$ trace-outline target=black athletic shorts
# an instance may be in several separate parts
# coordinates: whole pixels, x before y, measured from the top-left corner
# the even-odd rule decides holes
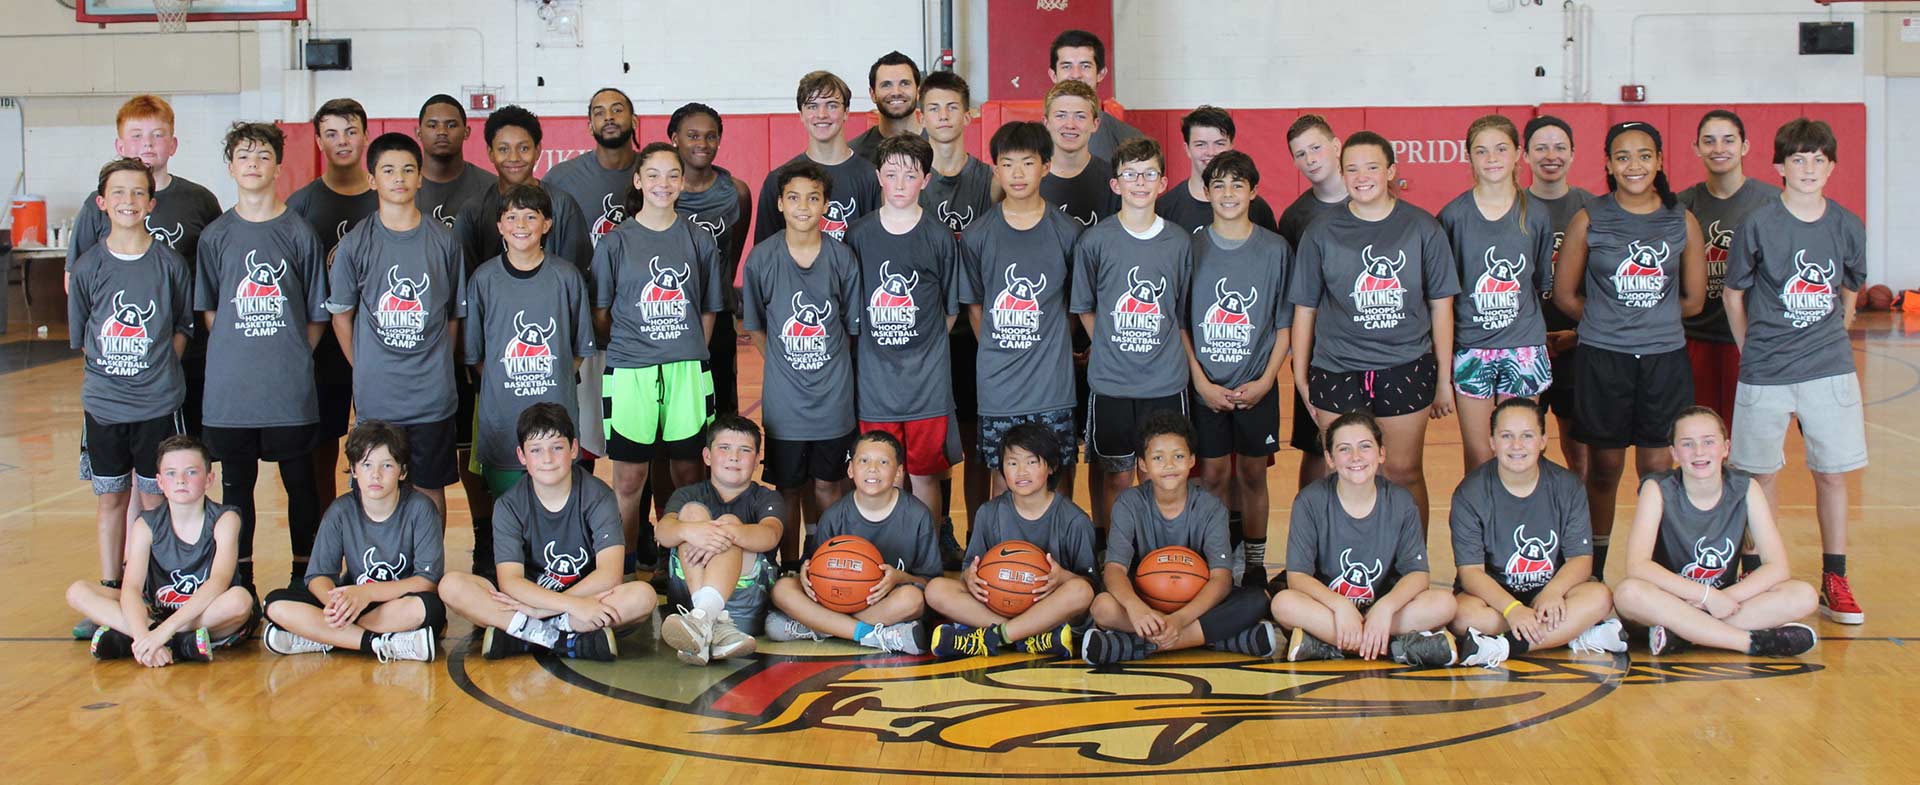
[[[1575,365],[1575,400],[1573,405],[1576,438],[1594,448],[1619,449],[1630,446],[1656,448],[1669,446],[1670,427],[1680,411],[1694,403],[1693,377],[1689,355],[1684,348],[1665,353],[1638,355],[1615,352],[1587,345],[1579,351]]]
[[[307,457],[319,442],[319,429],[316,423],[290,426],[241,427],[205,426],[201,437],[216,461],[277,461]]]
[[[1293,409],[1293,419],[1291,426],[1290,445],[1308,455],[1318,457],[1324,454],[1319,427],[1309,412],[1305,402],[1296,391],[1289,391]]]
[[[181,364],[185,389],[185,397],[181,408],[183,433],[199,437],[203,426],[202,417],[204,398],[206,391],[206,359],[204,353],[194,356],[182,357]],[[204,336],[197,339],[204,344]]]
[[[1571,383],[1551,384],[1540,396],[1540,401],[1553,415],[1570,423],[1574,418],[1575,384]],[[1553,378],[1557,380],[1571,380],[1575,378],[1575,367],[1578,351],[1576,347],[1551,358],[1550,362]]]
[[[411,459],[407,468],[407,480],[417,488],[435,490],[455,484],[459,479],[455,459],[455,433],[454,417],[435,422],[416,424],[396,425],[406,433]]]
[[[134,474],[142,480],[143,492],[156,492],[158,446],[164,439],[182,432],[181,416],[178,412],[147,420],[128,423],[103,423],[84,411],[84,441],[91,468],[96,494],[129,490]]]
[[[459,366],[454,369],[454,375],[456,398],[456,412],[453,419],[456,430],[455,445],[458,450],[469,450],[473,445],[476,408],[477,387],[471,376],[471,366]]]
[[[708,350],[709,356],[708,364],[713,381],[716,413],[739,413],[737,360],[738,346],[734,317],[723,310],[715,314],[714,328],[709,338]]]
[[[1187,417],[1186,394],[1182,392],[1155,398],[1133,398],[1111,397],[1094,393],[1089,395],[1087,434],[1086,440],[1090,463],[1095,463],[1108,472],[1133,471],[1142,448],[1140,432],[1147,417],[1156,411],[1170,411]]]
[[[951,377],[951,388],[955,405],[955,419],[963,423],[972,423],[978,420],[977,360],[978,342],[966,319],[962,318],[956,321],[956,327],[949,336]]]
[[[349,433],[352,422],[351,414],[352,402],[352,386],[350,382],[345,384],[323,383],[316,384],[316,394],[319,405],[320,421],[320,432],[323,438],[336,440],[344,437]]]
[[[444,631],[447,621],[445,605],[434,591],[409,593],[397,599],[416,598],[423,603],[425,611],[423,625],[433,630],[437,636]],[[312,594],[303,580],[300,584],[276,590],[269,593],[262,604],[266,609],[276,602],[289,601],[324,608],[327,604]],[[385,603],[371,603],[362,613],[363,617]]]
[[[1337,372],[1309,366],[1309,384],[1314,408],[1338,414],[1365,410],[1377,417],[1392,417],[1420,412],[1433,404],[1437,392],[1438,366],[1434,355],[1430,352],[1410,362],[1384,369],[1350,372]]]
[[[801,488],[811,480],[833,482],[848,479],[848,469],[852,449],[857,437],[857,430],[838,437],[822,440],[796,441],[767,438],[762,480],[780,489]]]
[[[1263,457],[1277,453],[1279,428],[1278,394],[1271,392],[1250,408],[1217,412],[1200,403],[1197,396],[1192,411],[1192,420],[1197,437],[1196,454],[1203,459],[1222,458],[1231,455]]]
[[[685,439],[644,444],[632,441],[616,430],[610,429],[610,435],[606,441],[606,457],[616,461],[641,464],[649,464],[657,460],[673,460],[700,461],[705,443],[703,433]]]

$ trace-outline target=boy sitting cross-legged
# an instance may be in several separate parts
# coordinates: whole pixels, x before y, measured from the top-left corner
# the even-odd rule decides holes
[[[682,611],[663,619],[661,637],[678,651],[681,661],[704,665],[713,658],[742,657],[756,650],[754,637],[765,621],[775,567],[770,555],[781,542],[786,504],[779,492],[751,480],[759,460],[762,432],[752,421],[734,413],[722,413],[708,426],[703,458],[711,473],[710,479],[679,488],[667,502],[667,512],[655,529],[660,545],[669,549],[669,594]]]

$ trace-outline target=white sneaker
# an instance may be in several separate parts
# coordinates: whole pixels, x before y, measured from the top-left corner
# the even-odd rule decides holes
[[[714,622],[710,643],[710,653],[713,658],[724,659],[752,655],[757,649],[757,642],[754,637],[746,634],[733,623],[729,613],[723,610]]]
[[[706,665],[710,659],[709,649],[714,631],[714,623],[704,610],[697,608],[689,611],[683,605],[677,613],[670,615],[661,623],[661,639],[677,651],[680,660],[689,664]]]
[[[1497,668],[1510,656],[1510,642],[1503,636],[1490,636],[1470,628],[1468,634],[1476,647],[1475,653],[1463,659],[1459,664],[1465,666],[1477,666],[1492,670]]]
[[[374,653],[379,661],[384,663],[395,660],[432,661],[435,654],[434,635],[431,629],[424,627],[413,630],[386,634],[375,636],[372,641]]]
[[[283,628],[269,620],[265,624],[262,636],[262,644],[268,651],[281,655],[289,655],[311,653],[323,653],[331,651],[334,647],[305,638]]]
[[[886,651],[916,655],[924,653],[924,648],[917,639],[919,621],[885,625],[878,625],[858,642],[862,645]]]
[[[765,625],[767,637],[776,642],[784,642],[796,640],[823,640],[822,636],[778,609],[770,609],[768,613]]]
[[[1567,645],[1575,653],[1619,653],[1627,651],[1628,647],[1622,622],[1616,618],[1610,618],[1602,621],[1585,631]]]

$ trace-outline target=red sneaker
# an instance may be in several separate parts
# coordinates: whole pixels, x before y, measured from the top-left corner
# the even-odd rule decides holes
[[[1848,579],[1844,576],[1831,573],[1823,573],[1820,606],[1820,613],[1830,621],[1842,624],[1857,625],[1864,623],[1864,612],[1855,600]]]

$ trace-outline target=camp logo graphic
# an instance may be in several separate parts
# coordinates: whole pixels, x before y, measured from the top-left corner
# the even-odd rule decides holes
[[[364,552],[362,562],[363,571],[354,582],[358,585],[378,582],[389,582],[401,580],[411,575],[407,568],[407,558],[405,553],[398,554],[395,561],[386,561],[378,559],[376,549],[370,546]]]
[[[1630,240],[1626,256],[1620,263],[1611,279],[1620,302],[1627,307],[1649,309],[1659,303],[1667,289],[1669,278],[1665,266],[1670,256],[1670,248],[1665,241],[1660,242],[1657,247]]]
[[[237,286],[232,301],[235,307],[235,329],[248,337],[272,336],[285,327],[284,310],[287,298],[280,283],[288,270],[285,258],[271,264],[257,260],[258,250],[250,250],[245,259],[245,276]]]
[[[963,212],[951,210],[949,200],[943,200],[936,205],[935,214],[948,228],[957,233],[962,231],[968,227],[975,216],[973,205],[966,205]]]
[[[1351,295],[1355,311],[1353,320],[1369,330],[1394,328],[1406,317],[1405,302],[1406,289],[1398,276],[1407,264],[1404,250],[1397,251],[1395,257],[1391,259],[1373,254],[1373,247],[1370,243],[1361,250],[1362,270],[1356,278]]]
[[[821,231],[837,240],[844,240],[846,231],[857,210],[857,198],[850,196],[843,201],[828,201],[826,214],[821,223]]]
[[[161,607],[176,609],[190,601],[194,593],[204,581],[204,576],[174,570],[170,572],[168,583],[155,587],[154,602]]]
[[[542,572],[536,581],[537,585],[550,591],[563,592],[582,577],[589,560],[589,554],[584,546],[578,548],[572,553],[556,553],[556,542],[549,539],[542,554],[544,563]]]
[[[1063,203],[1058,207],[1059,211],[1081,224],[1084,227],[1091,227],[1099,221],[1099,216],[1095,210],[1089,209],[1086,219],[1083,219],[1068,210],[1068,205]]]
[[[351,220],[344,220],[339,221],[336,230],[336,243],[347,235],[351,228]]]
[[[551,316],[542,324],[525,322],[525,310],[519,310],[513,317],[514,336],[507,344],[501,355],[501,365],[505,375],[504,388],[519,397],[544,395],[555,383],[555,354],[551,348],[551,340],[557,331],[557,320]]]
[[[1553,251],[1549,262],[1550,271],[1557,268],[1557,264],[1559,257],[1559,252],[1564,239],[1564,232],[1553,232]],[[1552,287],[1550,286],[1539,294],[1544,301],[1551,302],[1553,297]]]
[[[1224,276],[1217,280],[1214,289],[1215,302],[1205,312],[1200,323],[1202,344],[1199,348],[1210,362],[1231,364],[1246,361],[1253,341],[1253,322],[1248,310],[1260,301],[1258,287],[1250,288],[1244,293],[1227,289],[1228,279]]]
[[[1822,266],[1805,261],[1806,250],[1796,250],[1794,260],[1795,272],[1782,287],[1781,296],[1784,317],[1796,328],[1803,328],[1822,321],[1834,311],[1835,299],[1834,275],[1837,267],[1831,258]]]
[[[627,218],[625,205],[615,199],[615,194],[609,193],[604,195],[601,203],[602,211],[592,224],[590,235],[591,242],[596,245],[601,237],[614,229]]]
[[[386,276],[387,288],[377,300],[374,314],[377,331],[383,344],[396,348],[411,349],[423,341],[427,321],[427,305],[422,299],[431,287],[431,275],[423,271],[417,280],[402,277],[397,265],[390,268]]]
[[[111,314],[101,324],[97,333],[100,355],[94,362],[109,376],[134,376],[148,369],[147,356],[153,342],[148,326],[157,309],[154,301],[149,299],[144,308],[125,302],[124,289],[115,292],[111,301]]]
[[[144,225],[153,239],[167,244],[169,248],[175,248],[184,235],[183,225],[177,221],[171,230],[153,224],[153,216],[150,212],[144,219]]]
[[[833,306],[830,300],[817,306],[806,301],[804,292],[796,291],[792,299],[792,313],[782,324],[779,335],[783,345],[783,353],[792,370],[810,371],[822,369],[832,358],[829,348],[829,335],[826,323],[833,315]]]
[[[710,219],[702,219],[698,212],[687,215],[687,221],[709,232],[717,242],[722,242],[728,230],[728,228],[723,217],[714,217]]]
[[[1706,240],[1704,254],[1707,265],[1707,299],[1717,299],[1721,297],[1733,234],[1731,229],[1723,229],[1719,219],[1710,223],[1706,230]]]
[[[1351,547],[1342,551],[1340,555],[1340,574],[1327,584],[1330,590],[1364,608],[1372,604],[1377,599],[1374,584],[1384,573],[1382,561],[1376,558],[1370,566],[1363,562],[1355,562],[1351,560]]]
[[[915,329],[918,310],[914,291],[920,280],[919,270],[904,276],[890,271],[891,260],[885,260],[879,267],[879,280],[868,301],[866,326],[879,346],[903,346],[919,335]]]
[[[1121,352],[1152,352],[1161,345],[1163,324],[1166,317],[1160,301],[1168,288],[1165,276],[1150,280],[1139,277],[1140,269],[1137,265],[1130,268],[1127,274],[1127,288],[1116,300],[1110,315],[1113,320],[1113,333],[1110,337]]]
[[[1734,545],[1730,539],[1724,538],[1718,548],[1709,546],[1705,537],[1701,537],[1695,542],[1693,559],[1677,573],[1680,577],[1706,585],[1716,585],[1729,569],[1734,553]]]
[[[655,254],[648,262],[649,281],[642,288],[640,299],[634,304],[640,314],[642,330],[648,339],[655,341],[668,341],[676,339],[689,329],[688,316],[690,309],[685,287],[691,273],[691,264],[683,263],[677,267],[661,265],[659,256]]]
[[[1503,570],[1508,587],[1515,590],[1528,591],[1545,586],[1557,572],[1552,555],[1558,550],[1557,532],[1550,530],[1546,538],[1527,537],[1523,525],[1516,528],[1513,536],[1515,552],[1507,561]]]
[[[1039,295],[1048,288],[1047,276],[1043,273],[1036,278],[1022,277],[1017,272],[1017,263],[1010,263],[1004,271],[1005,286],[993,299],[989,314],[992,324],[992,339],[998,348],[1018,350],[1030,348],[1040,339],[1040,322],[1044,315],[1038,300]]]
[[[1524,254],[1519,255],[1517,261],[1495,258],[1495,248],[1488,246],[1484,256],[1484,270],[1475,282],[1471,295],[1475,309],[1474,320],[1483,330],[1497,330],[1507,327],[1517,319],[1522,288],[1518,277],[1525,272],[1527,261]]]
[[[434,205],[432,212],[433,218],[440,223],[447,229],[454,229],[457,218],[457,215],[447,213],[445,204]]]

